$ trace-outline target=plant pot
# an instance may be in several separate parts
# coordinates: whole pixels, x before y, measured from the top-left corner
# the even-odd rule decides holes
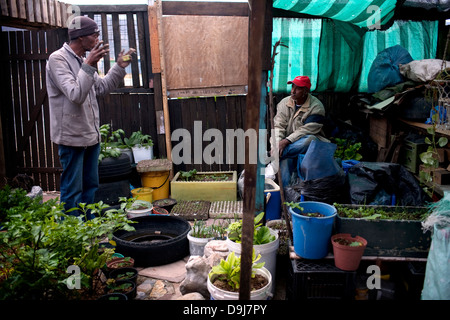
[[[334,258],[335,262],[335,266],[340,269],[346,271],[356,271],[358,268],[365,249],[367,245],[367,241],[363,238],[359,236],[352,237],[351,234],[336,234],[331,237],[331,241],[333,248]],[[349,242],[358,242],[362,245],[357,246],[353,246],[342,244],[335,241],[338,239],[343,239]]]
[[[186,200],[186,201],[193,200],[216,201],[236,201],[237,197],[237,171],[224,171],[222,172],[196,172],[197,176],[205,175],[224,174],[228,174],[232,175],[232,179],[229,181],[180,181],[180,172],[178,172],[170,183],[171,187],[171,196],[179,201]]]
[[[153,214],[158,215],[169,215],[169,213],[166,209],[155,206],[154,206],[152,210]]]
[[[153,198],[152,196],[153,190],[154,189],[146,187],[142,187],[140,188],[136,188],[131,190],[133,197],[139,200],[150,202],[152,202]]]
[[[172,170],[172,161],[165,159],[154,159],[152,160],[144,160],[139,162],[136,167],[136,170],[139,174],[141,178],[141,182],[143,187],[148,187],[153,189],[153,200],[155,201],[161,199],[169,198],[170,171]]]
[[[132,281],[128,280],[123,280],[121,281],[117,281],[115,284],[116,287],[107,289],[109,294],[110,293],[121,293],[125,295],[126,295],[128,300],[133,300],[136,296],[136,292],[137,292],[136,288],[136,284]],[[129,288],[123,289],[124,290],[117,288],[125,284],[129,284]]]
[[[271,273],[272,281],[275,284],[276,270],[277,253],[279,246],[279,237],[278,233],[274,230],[270,229],[270,233],[276,237],[276,239],[270,243],[258,245],[253,245],[253,249],[255,250],[256,254],[261,254],[261,258],[258,262],[265,262],[264,267]],[[237,243],[227,238],[226,241],[228,248],[229,252],[234,251],[238,257],[242,251],[242,247],[241,243]],[[275,285],[271,288],[275,291]]]
[[[192,256],[196,255],[197,256],[203,256],[204,252],[204,248],[208,242],[214,239],[214,237],[206,238],[200,238],[194,237],[190,234],[192,234],[192,230],[188,233],[187,237],[189,241],[189,247],[190,255]]]
[[[128,280],[133,282],[136,284],[137,277],[138,275],[138,271],[136,268],[130,267],[125,267],[121,268],[115,269],[110,272],[108,277],[117,281],[119,281]]]
[[[418,220],[392,220],[378,219],[350,218],[345,215],[338,206],[338,213],[336,218],[335,233],[348,233],[357,234],[367,240],[368,244],[364,254],[371,256],[387,256],[404,257],[427,258],[431,244],[431,231],[424,232],[422,228],[422,221]],[[382,210],[386,212],[393,212],[404,211],[412,213],[416,212],[420,214],[428,209],[425,207],[404,207],[396,206],[352,205],[341,205],[343,209],[359,210],[362,208],[367,208],[367,210]]]
[[[107,268],[110,269],[116,269],[126,267],[133,267],[134,265],[134,259],[130,257],[116,257],[118,258],[114,258],[106,262]]]
[[[177,200],[176,199],[168,198],[163,198],[165,199],[161,199],[153,201],[153,205],[165,209],[170,213],[173,207],[177,204]]]
[[[115,293],[111,293],[100,296],[97,300],[106,300],[111,301],[124,300],[128,300],[128,298],[125,294],[116,292]]]
[[[326,203],[311,201],[306,201],[298,203],[303,209],[303,213],[312,213],[317,212],[323,215],[323,217],[311,217],[302,215],[299,209],[288,207],[292,217],[294,250],[296,254],[305,259],[322,259],[328,254],[329,250],[333,224],[337,212],[335,207]]]
[[[151,160],[153,157],[153,146],[136,146],[132,147],[132,148],[134,160],[134,164],[135,162],[136,164],[140,161],[145,160]]]
[[[255,273],[260,274],[264,276],[268,279],[268,284],[264,287],[260,289],[256,290],[250,292],[250,300],[268,300],[273,296],[272,291],[272,277],[271,272],[264,267],[261,268],[256,270]],[[239,292],[234,292],[226,291],[216,287],[212,283],[214,280],[214,276],[211,282],[209,275],[208,274],[207,281],[207,287],[209,292],[211,296],[211,300],[239,300]]]
[[[127,217],[129,218],[133,218],[141,216],[145,216],[151,214],[153,206],[151,202],[142,200],[135,200],[130,209],[126,209]]]

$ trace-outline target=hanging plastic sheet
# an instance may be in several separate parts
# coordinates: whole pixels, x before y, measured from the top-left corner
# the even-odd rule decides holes
[[[421,299],[424,300],[450,300],[450,263],[449,265],[450,257],[450,194],[446,193],[441,200],[431,205],[432,212],[428,218],[422,223],[424,231],[431,230],[433,231],[430,249],[427,260],[424,282]]]

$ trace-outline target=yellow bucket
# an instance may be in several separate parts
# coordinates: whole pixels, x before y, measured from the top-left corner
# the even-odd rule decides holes
[[[133,197],[139,200],[147,201],[149,202],[153,202],[153,197],[152,195],[154,190],[151,188],[145,187],[141,187],[143,188],[136,188],[131,190]]]
[[[141,177],[142,186],[154,189],[153,190],[153,200],[155,201],[160,199],[164,199],[169,197],[169,185],[170,181],[169,177],[170,175],[170,171],[151,171],[145,172],[140,173]]]

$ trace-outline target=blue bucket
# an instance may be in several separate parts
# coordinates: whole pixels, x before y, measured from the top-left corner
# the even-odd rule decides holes
[[[312,201],[299,202],[299,206],[303,208],[303,213],[310,213],[317,212],[325,216],[323,217],[310,217],[302,215],[300,210],[298,209],[289,208],[289,212],[291,213],[293,225],[293,234],[294,250],[297,255],[306,259],[321,259],[328,255],[334,219],[337,214],[337,209],[333,206],[325,203]]]
[[[265,179],[265,188],[264,193],[266,200],[266,221],[273,220],[281,218],[281,205],[280,188],[273,180],[269,179]]]

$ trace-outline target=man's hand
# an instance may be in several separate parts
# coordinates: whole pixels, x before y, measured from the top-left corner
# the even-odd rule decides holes
[[[281,139],[283,140],[280,140],[278,148],[279,148],[279,156],[281,157],[282,154],[286,146],[290,144],[291,143],[290,141],[286,139]]]
[[[118,56],[117,63],[120,67],[124,68],[128,66],[131,63],[132,59],[132,54],[136,52],[137,51],[133,48],[130,48],[128,52],[124,54],[124,50],[121,51]]]
[[[103,41],[99,41],[89,53],[88,57],[86,58],[85,63],[91,66],[95,67],[98,61],[106,55],[109,51],[109,44],[107,44],[103,45]]]

